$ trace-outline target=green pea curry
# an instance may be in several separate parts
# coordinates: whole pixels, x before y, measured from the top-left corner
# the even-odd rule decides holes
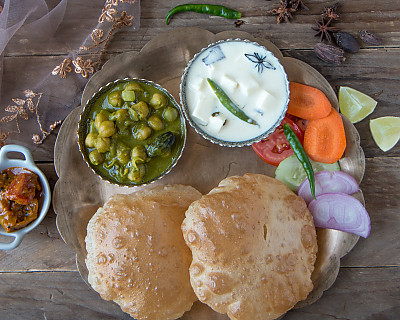
[[[168,170],[179,158],[185,141],[185,125],[177,104],[169,95],[156,87],[142,80],[127,80],[115,84],[115,86],[100,95],[92,104],[87,114],[84,131],[85,135],[84,143],[85,147],[86,159],[94,170],[103,177],[110,181],[126,185],[137,185],[155,180]]]

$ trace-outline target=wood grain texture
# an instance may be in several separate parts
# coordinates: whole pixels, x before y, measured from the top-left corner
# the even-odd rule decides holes
[[[267,12],[279,6],[277,1],[254,0],[246,1],[237,1],[219,0],[213,2],[237,9],[242,12],[245,23],[239,28],[256,36],[270,40],[282,49],[312,49],[318,40],[314,36],[314,32],[311,28],[319,18],[324,7],[340,2],[341,20],[336,24],[339,28],[356,36],[360,30],[367,29],[375,33],[382,38],[384,47],[398,47],[400,43],[400,2],[392,0],[387,0],[372,2],[367,0],[335,1],[308,0],[305,2],[310,10],[296,12],[291,23],[276,24],[276,17]],[[154,0],[141,0],[141,29],[133,32],[129,28],[122,30],[115,35],[112,42],[107,51],[115,53],[130,50],[139,50],[153,37],[169,29],[191,26],[205,28],[215,33],[225,30],[233,30],[235,21],[207,15],[188,12],[179,14],[173,17],[169,25],[165,26],[165,17],[170,8],[183,2],[179,0],[166,1]],[[27,39],[19,36],[7,46],[6,56],[26,55],[61,55],[77,49],[81,44],[85,37],[95,27],[94,23],[101,12],[101,7],[105,0],[96,0],[86,1],[70,0],[68,4],[65,17],[51,42],[44,46],[38,40],[35,44],[30,43],[27,50]],[[50,8],[55,6],[60,0],[47,0]],[[364,48],[369,46],[360,42]]]
[[[43,319],[52,320],[75,319],[132,319],[122,312],[114,303],[105,301],[84,283],[77,272],[35,272],[22,274],[14,273],[0,273],[0,311],[3,316],[7,312],[7,320]],[[287,320],[329,320],[336,319],[367,320],[398,319],[400,292],[398,284],[400,280],[400,267],[389,267],[387,268],[344,268],[340,271],[337,281],[317,302],[310,306],[300,309],[291,311],[282,319]],[[193,308],[199,308],[196,304]]]
[[[370,215],[371,221],[371,235],[366,239],[360,239],[356,246],[347,256],[342,259],[342,266],[400,266],[400,237],[398,232],[400,225],[400,215],[398,214],[400,206],[398,187],[400,180],[399,164],[400,158],[397,157],[379,158],[366,159],[366,172],[363,180],[360,186],[364,194],[366,204],[366,208]]]
[[[320,60],[309,50],[292,50],[283,52],[285,56],[289,56],[303,61],[309,64],[320,72],[334,88],[338,89],[339,86],[349,86],[376,97],[378,104],[374,112],[364,120],[355,125],[360,134],[362,147],[367,158],[383,156],[388,157],[400,156],[400,148],[396,147],[385,153],[378,148],[372,138],[369,128],[369,120],[384,116],[400,116],[400,108],[395,106],[399,104],[400,92],[400,48],[383,51],[375,49],[365,49],[352,56],[343,64],[339,66],[332,66]],[[57,56],[48,57],[36,56],[32,57],[26,56],[24,57],[9,57],[5,59],[4,64],[5,75],[15,71],[22,72],[27,65],[37,71],[38,77],[49,73],[49,61],[52,61],[51,65],[55,65],[60,62],[61,58]],[[31,142],[31,133],[36,132],[37,128],[27,126],[23,127],[23,140],[18,136],[12,136],[10,141],[27,146],[33,154],[35,160],[42,161],[53,161],[53,151],[56,135],[50,135],[44,144],[37,146]],[[7,92],[16,85],[17,79],[12,77],[7,81],[3,82],[3,92]],[[79,104],[78,98],[65,107],[71,110]],[[28,87],[28,81],[26,81],[26,87]]]
[[[216,33],[229,30],[245,31],[258,38],[270,40],[281,49],[284,55],[302,60],[318,70],[336,90],[340,86],[349,86],[373,96],[379,102],[374,113],[356,125],[366,157],[366,172],[361,184],[367,208],[371,216],[372,230],[369,238],[360,240],[352,251],[342,259],[342,266],[337,281],[316,303],[308,307],[290,312],[285,316],[284,320],[323,320],[340,319],[363,320],[385,320],[398,319],[400,311],[400,217],[399,212],[400,204],[398,188],[400,184],[400,144],[384,154],[375,144],[369,130],[369,120],[383,116],[400,116],[400,2],[395,0],[370,1],[366,0],[340,1],[341,20],[335,26],[356,36],[362,28],[373,32],[383,40],[382,46],[376,47],[360,42],[361,50],[356,54],[346,54],[347,60],[340,66],[330,65],[318,59],[312,51],[318,40],[311,29],[324,7],[339,1],[305,0],[310,10],[296,13],[291,23],[276,24],[276,17],[268,14],[268,10],[278,7],[278,1],[252,0],[247,1],[231,0],[217,0],[213,2],[242,11],[244,24],[239,28],[235,28],[233,20],[188,12],[174,16],[169,26],[165,26],[165,15],[172,6],[182,4],[182,0],[141,0],[141,28],[136,31],[126,28],[116,33],[106,51],[106,58],[128,51],[139,52],[149,40],[166,31],[182,27],[200,27]],[[82,281],[76,269],[74,252],[67,247],[57,232],[54,213],[51,209],[42,224],[27,235],[20,246],[13,250],[0,252],[0,319],[131,319],[114,304],[103,300]],[[66,15],[51,42],[32,41],[18,35],[8,44],[5,52],[2,94],[4,98],[16,85],[28,85],[32,79],[26,76],[28,68],[37,79],[46,74],[68,54],[78,48],[93,29],[105,0],[93,0],[89,1],[69,0]],[[23,126],[23,135],[14,137],[9,141],[27,146],[53,186],[57,179],[53,164],[53,150],[57,132],[49,136],[44,144],[37,146],[32,143],[30,133],[36,128]],[[46,0],[50,9],[58,4],[60,0]],[[78,104],[79,98],[69,104],[71,109]]]

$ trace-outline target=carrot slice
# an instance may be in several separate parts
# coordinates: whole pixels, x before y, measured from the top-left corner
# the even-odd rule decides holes
[[[298,83],[294,82],[290,82],[289,86],[290,88],[290,98],[287,113],[298,117],[304,119],[308,120],[319,119],[328,116],[331,110],[332,106],[325,94],[320,90],[316,88]]]
[[[342,156],[346,147],[346,141],[345,132],[341,116],[334,108],[331,108],[330,114],[326,117],[314,120],[310,120],[305,131],[303,146],[308,156],[315,161],[325,163],[333,163],[339,160]]]

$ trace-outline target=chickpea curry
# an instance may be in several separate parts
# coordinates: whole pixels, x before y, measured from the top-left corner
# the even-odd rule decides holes
[[[110,181],[114,181],[126,185],[136,185],[154,180],[159,177],[179,158],[185,139],[185,127],[178,108],[167,94],[147,83],[139,80],[131,80],[118,84],[104,93],[93,103],[88,114],[86,125],[85,150],[91,166],[98,174]]]
[[[11,232],[20,229],[24,227],[37,218],[39,208],[42,198],[42,189],[38,175],[25,168],[13,167],[2,171],[0,174],[0,223],[6,232]]]

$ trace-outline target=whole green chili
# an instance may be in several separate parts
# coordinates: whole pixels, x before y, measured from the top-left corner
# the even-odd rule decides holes
[[[209,78],[206,79],[213,90],[215,94],[223,106],[234,115],[240,119],[250,124],[257,125],[258,125],[258,123],[246,115],[229,97],[223,90],[219,85]]]
[[[170,17],[176,13],[183,12],[194,11],[192,12],[202,13],[219,16],[230,19],[241,19],[241,12],[225,7],[221,5],[203,4],[182,4],[184,5],[179,5],[171,9],[168,13],[166,17],[166,24],[168,25]]]
[[[304,169],[310,184],[311,193],[315,200],[316,199],[315,192],[315,184],[314,171],[306,153],[304,149],[297,136],[287,123],[283,125],[283,128],[286,138],[295,154],[298,159],[302,165]]]

